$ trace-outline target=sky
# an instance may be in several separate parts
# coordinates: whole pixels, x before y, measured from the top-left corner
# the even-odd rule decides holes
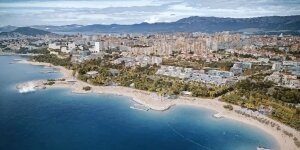
[[[17,26],[42,25],[59,25],[78,24],[82,25],[93,24],[132,24],[144,22],[152,23],[159,22],[170,22],[179,20],[179,19],[191,16],[210,16],[221,17],[244,18],[264,16],[275,16],[300,15],[300,0],[0,0],[0,26],[12,25]]]

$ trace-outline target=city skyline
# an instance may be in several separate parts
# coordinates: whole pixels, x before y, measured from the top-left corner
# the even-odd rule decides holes
[[[79,24],[83,25],[92,24],[132,24],[144,22],[150,23],[161,22],[172,22],[190,16],[209,16],[220,17],[243,18],[266,16],[279,16],[300,15],[300,2],[296,0],[290,0],[286,1],[280,0],[261,0],[253,2],[249,2],[244,0],[240,1],[236,0],[228,2],[223,0],[213,2],[206,0],[199,2],[195,0],[174,0],[160,1],[154,0],[144,1],[132,0],[122,1],[118,0],[114,1],[103,0],[99,1],[89,0],[82,1],[74,0],[50,0],[44,1],[30,0],[15,0],[11,1],[5,0],[0,0],[0,17],[1,21],[0,26],[11,25],[17,26],[40,25],[56,25]]]

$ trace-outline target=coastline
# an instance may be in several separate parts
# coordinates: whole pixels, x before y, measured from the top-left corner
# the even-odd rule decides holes
[[[33,53],[25,54],[11,53],[0,52],[0,56],[36,56],[40,54],[31,54]]]
[[[130,97],[136,102],[150,108],[154,110],[163,111],[167,110],[173,106],[178,105],[187,105],[205,108],[216,111],[220,116],[242,122],[249,125],[259,128],[275,138],[276,142],[280,149],[285,150],[296,150],[298,149],[294,143],[293,138],[283,133],[283,129],[284,130],[292,134],[300,140],[300,133],[294,129],[270,118],[266,117],[264,118],[275,123],[280,126],[281,130],[278,130],[270,125],[264,124],[252,118],[243,116],[244,115],[239,114],[234,111],[240,109],[240,106],[233,105],[233,111],[229,111],[222,106],[228,104],[217,99],[208,99],[192,97],[187,97],[179,96],[177,99],[173,100],[164,99],[164,100],[157,96],[153,96],[151,92],[139,90],[127,87],[115,86],[95,86],[85,82],[78,80],[72,76],[73,71],[60,66],[53,66],[52,64],[46,63],[27,61],[20,61],[19,63],[44,66],[50,66],[59,70],[62,74],[62,78],[66,79],[66,81],[56,81],[54,85],[44,85],[45,81],[42,80],[38,81],[32,81],[41,86],[45,86],[47,88],[69,88],[72,92],[80,94],[92,93],[105,94],[109,94],[120,95]],[[83,87],[88,86],[92,87],[91,91],[84,91]],[[68,80],[77,81],[73,83],[67,82]]]

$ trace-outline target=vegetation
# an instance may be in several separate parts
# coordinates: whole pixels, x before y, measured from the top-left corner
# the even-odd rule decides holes
[[[231,62],[226,61],[222,62],[207,62],[200,60],[187,60],[169,59],[164,59],[163,61],[163,65],[178,66],[186,68],[192,68],[198,70],[204,69],[205,67],[212,68],[217,68],[224,71],[229,71],[230,69],[233,65],[233,63]]]
[[[175,78],[163,76],[159,76],[155,74],[158,68],[156,65],[143,67],[127,68],[124,64],[116,65],[109,63],[111,58],[112,57],[108,57],[103,60],[98,59],[94,60],[90,60],[78,65],[74,65],[72,69],[76,70],[78,73],[78,78],[81,80],[86,81],[95,85],[117,85],[129,87],[132,83],[136,89],[145,90],[158,93],[162,95],[177,95],[184,91],[188,91],[192,92],[193,96],[200,97],[216,97],[221,95],[231,90],[229,87],[224,86],[218,87],[220,86],[207,85],[197,82],[193,82],[182,80]],[[89,71],[96,71],[100,74],[93,78],[90,78],[85,75]],[[113,75],[110,71],[110,69],[117,69],[120,73],[117,75]]]
[[[110,62],[114,59],[114,55],[106,55],[101,59],[89,60],[79,64],[73,64],[70,62],[70,58],[59,58],[55,55],[45,54],[46,55],[34,56],[33,60],[50,63],[57,65],[64,66],[73,70],[73,74],[77,76],[78,79],[97,85],[117,85],[129,87],[132,85],[137,89],[160,93],[160,95],[177,95],[184,91],[190,91],[194,97],[210,97],[208,98],[217,97],[223,95],[221,100],[257,111],[262,105],[272,107],[272,112],[270,113],[270,117],[293,127],[298,130],[300,130],[300,108],[296,108],[295,104],[299,103],[300,97],[300,91],[286,88],[279,87],[275,86],[273,82],[264,80],[265,74],[257,74],[255,70],[261,69],[263,68],[255,68],[250,77],[237,83],[233,87],[221,86],[217,86],[170,77],[163,76],[155,74],[158,68],[156,65],[143,67],[125,67],[124,63],[117,65],[115,65]],[[184,67],[200,68],[208,66],[211,67],[219,67],[223,66],[224,71],[232,65],[229,63],[204,63],[201,66],[201,61],[192,61],[188,67],[186,62],[181,60],[176,63],[175,61],[168,60],[163,63],[169,65],[177,65],[179,64]],[[100,74],[92,77],[86,76],[87,71],[96,71]],[[111,69],[117,70],[119,73],[115,74],[111,73]],[[223,107],[230,110],[233,108],[228,105]],[[87,91],[89,87],[85,87]]]
[[[83,87],[83,90],[88,91],[92,90],[91,89],[91,87],[90,86],[87,86]]]
[[[248,69],[243,72],[243,75],[248,76],[249,75],[253,75],[259,73],[263,71],[270,70],[271,68],[271,66],[261,65],[253,65],[251,69]]]
[[[283,133],[290,137],[293,137],[293,134],[288,132],[284,130]]]
[[[163,65],[178,66],[187,68],[191,68],[195,69],[200,70],[204,68],[204,63],[206,62],[199,60],[200,61],[194,60],[186,60],[170,59],[164,59],[163,61]]]
[[[233,110],[233,106],[228,104],[229,105],[226,105],[222,106],[226,109],[231,110]]]
[[[257,75],[248,79],[238,82],[234,87],[234,91],[228,93],[223,96],[221,100],[224,101],[254,110],[258,110],[259,106],[272,106],[272,112],[269,116],[274,119],[289,125],[300,131],[300,112],[299,108],[296,108],[295,104],[299,103],[300,90],[282,88],[284,87],[276,87],[272,82],[263,80],[264,77],[261,75]]]
[[[300,51],[289,51],[289,55],[290,54],[295,57],[298,58],[300,58]]]
[[[48,81],[48,82],[44,84],[46,85],[54,85],[55,83],[55,81]]]
[[[236,57],[245,58],[257,58],[251,54],[240,54],[234,53],[235,58]]]
[[[272,52],[278,54],[283,54],[286,52],[283,50],[278,50],[280,49],[276,46],[277,47],[273,47],[263,46],[262,49],[266,51]]]
[[[65,81],[67,79],[62,78],[60,79],[57,80],[59,81]]]
[[[299,149],[300,147],[300,142],[295,136],[294,139],[293,139],[295,144]]]
[[[233,65],[233,63],[231,62],[210,62],[212,63],[208,63],[204,66],[212,68],[219,68],[221,70],[225,71],[229,71],[230,69]]]
[[[24,54],[30,53],[33,54],[49,54],[50,52],[45,48],[40,49],[28,50],[27,48],[23,48],[23,47],[19,49],[20,50],[15,53]]]
[[[69,67],[71,66],[71,58],[67,57],[69,58],[58,58],[56,55],[52,54],[47,54],[43,55],[33,56],[33,60],[35,61],[42,62],[50,63],[54,65],[63,66],[70,68]]]

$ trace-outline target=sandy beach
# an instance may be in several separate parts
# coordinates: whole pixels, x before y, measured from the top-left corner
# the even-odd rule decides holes
[[[85,82],[76,79],[73,75],[73,71],[60,66],[54,66],[48,63],[33,62],[24,60],[19,62],[20,63],[35,65],[50,66],[56,68],[64,75],[60,78],[67,79],[64,81],[55,81],[55,84],[51,85],[43,85],[48,81],[30,81],[35,83],[37,87],[44,88],[70,88],[72,92],[80,94],[91,93],[96,93],[103,94],[101,93],[120,95],[130,97],[136,102],[150,108],[154,110],[163,111],[167,111],[171,107],[177,105],[187,105],[205,108],[213,110],[217,112],[219,116],[231,119],[245,123],[256,127],[264,131],[275,138],[281,150],[299,150],[294,143],[293,137],[288,136],[282,132],[285,131],[294,134],[292,135],[298,139],[300,139],[300,132],[290,127],[272,119],[265,116],[263,118],[267,120],[277,124],[281,130],[277,130],[277,127],[272,127],[269,123],[269,125],[262,123],[250,117],[245,116],[237,113],[234,110],[242,109],[238,106],[233,105],[234,111],[227,110],[223,106],[227,104],[227,103],[219,101],[218,98],[214,99],[207,99],[191,97],[186,97],[180,96],[179,98],[171,100],[162,98],[154,93],[149,92],[126,87],[116,86],[95,86]],[[82,87],[90,86],[92,90],[88,91],[84,91]]]

